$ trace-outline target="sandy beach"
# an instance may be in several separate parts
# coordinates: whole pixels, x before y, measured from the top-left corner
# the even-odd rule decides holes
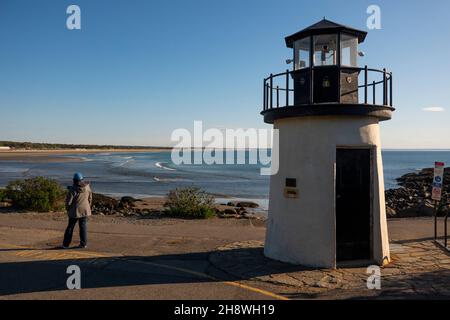
[[[83,155],[107,153],[140,153],[163,152],[169,152],[171,149],[161,148],[153,148],[149,149],[68,149],[46,150],[0,150],[0,160],[28,162],[36,162],[53,163],[82,161],[83,159],[76,156],[71,157],[70,155],[78,155],[83,154]]]

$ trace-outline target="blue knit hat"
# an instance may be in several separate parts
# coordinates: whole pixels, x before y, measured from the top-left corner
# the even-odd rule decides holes
[[[80,173],[75,173],[73,177],[73,180],[78,181],[80,181],[84,179],[83,175]]]

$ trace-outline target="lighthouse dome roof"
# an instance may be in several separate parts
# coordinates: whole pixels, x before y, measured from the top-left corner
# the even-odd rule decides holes
[[[364,41],[367,35],[367,32],[360,30],[331,21],[324,18],[324,19],[304,29],[285,38],[286,43],[287,47],[292,48],[293,44],[296,40],[304,38],[308,36],[335,33],[342,32],[353,35],[357,36],[360,43]]]

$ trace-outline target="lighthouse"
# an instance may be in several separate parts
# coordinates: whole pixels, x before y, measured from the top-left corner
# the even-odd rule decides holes
[[[279,171],[271,177],[269,209],[265,247],[265,255],[273,259],[294,264],[319,268],[333,268],[350,265],[384,265],[390,261],[389,243],[385,207],[384,182],[380,135],[380,122],[391,119],[393,111],[392,74],[386,70],[359,66],[358,59],[365,54],[359,51],[359,46],[366,40],[367,32],[346,26],[325,19],[309,27],[285,38],[286,46],[293,50],[293,58],[286,61],[292,64],[292,69],[264,78],[262,115],[266,123],[271,124],[279,132],[273,146],[279,153]]]

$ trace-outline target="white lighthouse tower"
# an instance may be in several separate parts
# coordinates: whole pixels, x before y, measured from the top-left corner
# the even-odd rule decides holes
[[[385,208],[384,184],[379,122],[391,119],[394,109],[392,103],[392,74],[387,71],[358,66],[358,57],[363,55],[357,48],[365,39],[368,33],[325,20],[285,38],[287,46],[293,49],[293,69],[279,74],[271,74],[264,82],[264,121],[279,130],[279,139],[273,143],[279,151],[279,172],[271,177],[270,190],[269,216],[264,254],[270,258],[289,263],[322,268],[333,268],[348,264],[355,265],[387,264],[390,259],[388,236]]]

